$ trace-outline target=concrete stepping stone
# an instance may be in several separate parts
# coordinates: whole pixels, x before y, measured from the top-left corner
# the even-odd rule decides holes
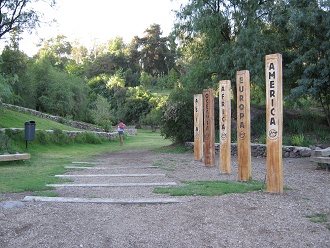
[[[165,174],[88,174],[86,175],[55,175],[55,177],[65,178],[78,177],[144,177],[161,176],[165,176]]]
[[[117,183],[99,184],[48,184],[45,186],[54,187],[146,187],[150,186],[154,187],[161,186],[173,186],[178,185],[174,182],[165,182],[163,183]]]
[[[188,201],[188,200],[181,199],[175,198],[147,198],[127,199],[123,198],[123,199],[100,198],[81,198],[59,197],[46,197],[30,196],[26,196],[23,200],[23,201],[28,202],[28,201],[39,202],[53,202],[74,203],[98,203],[119,204],[158,204],[179,203],[184,203]]]
[[[65,166],[66,169],[88,169],[101,170],[118,169],[143,169],[156,168],[160,168],[157,166],[133,166],[117,167],[95,167],[79,166]]]

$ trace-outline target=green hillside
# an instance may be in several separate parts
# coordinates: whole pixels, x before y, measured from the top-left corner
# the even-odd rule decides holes
[[[49,130],[55,129],[68,130],[82,130],[77,128],[72,127],[47,119],[20,112],[11,110],[4,108],[0,108],[0,128],[24,128],[25,122],[27,121],[31,121],[31,120],[36,122],[36,129]]]

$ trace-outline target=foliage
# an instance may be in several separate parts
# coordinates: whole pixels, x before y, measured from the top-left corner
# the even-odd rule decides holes
[[[100,138],[94,134],[89,132],[85,132],[82,137],[83,143],[92,144],[101,144],[102,142]]]
[[[37,142],[43,145],[46,145],[50,143],[51,142],[50,140],[50,136],[46,131],[42,130],[37,130],[35,134],[35,138]]]
[[[164,137],[171,140],[175,143],[183,143],[184,141],[193,140],[193,124],[194,126],[192,115],[193,117],[193,94],[189,91],[185,90],[181,88],[178,88],[172,92],[166,102],[161,108],[162,112],[161,127],[161,132]]]
[[[305,138],[303,134],[299,134],[301,135],[293,135],[292,138],[292,145],[297,146],[303,146]]]
[[[13,101],[14,97],[14,93],[12,87],[8,81],[4,76],[0,74],[0,100],[4,100],[2,101],[10,103]]]
[[[95,105],[97,107],[91,111],[91,112],[94,122],[95,123],[100,126],[107,131],[109,131],[112,125],[110,116],[111,110],[111,106],[109,103],[106,98],[105,98],[98,94]]]
[[[139,39],[139,45],[141,49],[141,59],[142,67],[143,71],[153,76],[153,77],[158,76],[164,74],[169,74],[169,70],[173,67],[174,63],[174,56],[171,52],[167,45],[168,39],[167,37],[161,37],[162,33],[160,25],[156,24],[152,24],[149,28],[145,30],[145,36]]]
[[[28,68],[27,79],[31,84],[29,90],[30,94],[25,94],[22,96],[25,102],[34,102],[34,106],[37,110],[50,113],[64,117],[69,116],[73,116],[74,119],[82,119],[85,117],[87,105],[87,94],[88,90],[84,80],[74,75],[68,74],[62,71],[57,70],[52,64],[52,57],[47,52],[44,55]],[[27,99],[31,98],[31,100]]]
[[[63,69],[66,63],[68,62],[72,52],[72,46],[70,42],[66,40],[67,37],[63,35],[58,35],[54,38],[51,38],[47,40],[43,39],[41,39],[40,43],[43,43],[43,47],[40,48],[38,52],[37,56],[41,57],[44,52],[49,53],[50,53],[55,56],[58,61],[57,66]]]
[[[8,33],[14,32],[18,32],[20,33],[24,31],[30,31],[38,26],[42,20],[41,21],[42,14],[33,9],[31,6],[34,2],[38,2],[40,0],[26,0],[22,1],[10,0],[1,1],[0,10],[1,15],[0,30],[0,38],[1,38]],[[56,0],[45,0],[45,2],[52,6],[56,5]]]
[[[53,129],[53,132],[51,136],[51,142],[57,145],[66,145],[70,143],[71,142],[70,139],[67,134],[60,129]]]
[[[152,101],[151,103],[152,96],[149,92],[145,91],[143,87],[137,87],[133,88],[129,88],[123,105],[119,110],[118,117],[125,120],[127,123],[131,123],[135,124],[139,123],[140,119],[144,118],[147,114],[149,114],[153,106],[152,105]],[[120,112],[120,117],[119,115]]]
[[[285,13],[289,18],[285,23],[281,23],[277,25],[277,29],[285,29],[289,35],[286,50],[290,59],[288,66],[289,71],[287,75],[290,79],[296,83],[295,87],[292,87],[291,94],[294,100],[298,98],[311,96],[321,105],[330,127],[330,84],[329,80],[330,76],[330,58],[329,54],[330,48],[330,21],[329,2],[319,1],[324,3],[324,8],[318,5],[318,1],[302,1],[294,0],[292,5],[281,6],[281,11]]]
[[[9,154],[13,154],[17,152],[18,150],[18,149],[15,145],[14,141],[5,133],[1,131],[0,132],[0,154],[9,153]]]
[[[153,85],[155,81],[152,75],[150,75],[146,72],[141,72],[140,81],[141,86],[145,87],[149,87]]]

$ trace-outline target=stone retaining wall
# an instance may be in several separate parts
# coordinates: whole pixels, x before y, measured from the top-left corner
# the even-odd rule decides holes
[[[74,127],[80,129],[91,131],[94,131],[96,135],[100,135],[108,137],[112,136],[112,133],[116,133],[115,128],[112,129],[114,130],[108,133],[103,131],[105,130],[102,129],[94,126],[88,125],[90,124],[70,120],[66,120],[66,119],[61,117],[43,113],[35,110],[18,106],[5,103],[4,103],[0,101],[0,105],[9,109],[14,110],[25,113],[42,118],[49,119],[56,122],[69,126]],[[135,135],[137,134],[137,130],[135,127],[131,126],[127,126],[124,132],[128,135]],[[64,131],[66,132],[70,132],[74,133],[74,131]],[[24,123],[21,124],[24,125]]]
[[[287,146],[282,146],[283,153],[283,157],[288,158],[306,157],[310,157],[312,153],[313,149],[305,147]],[[256,157],[266,157],[266,145],[264,144],[251,144],[251,156]],[[232,143],[231,146],[231,154],[237,156],[237,143]],[[192,149],[194,148],[194,142],[186,142],[185,145],[187,148]],[[219,143],[215,143],[215,150],[216,154],[219,154]]]

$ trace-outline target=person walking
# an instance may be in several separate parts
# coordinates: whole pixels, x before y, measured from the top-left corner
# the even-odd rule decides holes
[[[124,145],[123,144],[123,138],[124,130],[126,126],[121,119],[118,119],[118,124],[117,129],[119,136],[120,142],[120,146]]]

